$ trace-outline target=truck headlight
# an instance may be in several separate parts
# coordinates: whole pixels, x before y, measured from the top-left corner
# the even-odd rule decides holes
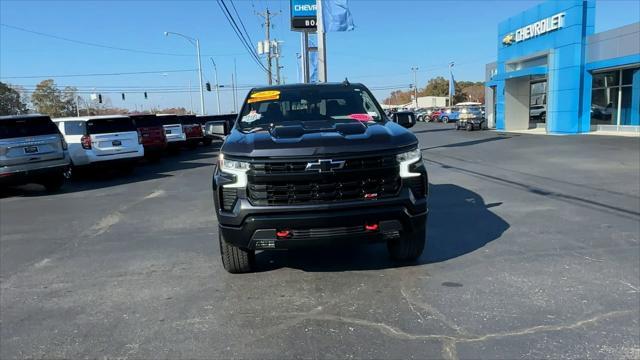
[[[235,160],[225,159],[222,153],[219,156],[219,165],[222,172],[231,174],[236,176],[236,182],[229,184],[222,185],[223,187],[234,188],[243,188],[247,186],[247,172],[250,166],[248,162],[239,161]]]
[[[410,171],[410,165],[422,160],[422,155],[421,150],[415,149],[410,151],[396,155],[397,160],[399,164],[400,170],[400,176],[403,178],[416,177],[422,175],[419,173],[415,173]]]

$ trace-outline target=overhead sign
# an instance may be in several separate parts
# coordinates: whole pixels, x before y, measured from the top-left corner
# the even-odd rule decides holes
[[[539,36],[559,29],[564,27],[565,17],[565,13],[562,12],[536,22],[516,30],[517,31],[505,35],[502,40],[503,45],[507,46],[534,38]]]
[[[316,21],[317,7],[316,0],[291,0],[290,4],[291,8],[291,29],[294,31],[316,31],[317,24]]]

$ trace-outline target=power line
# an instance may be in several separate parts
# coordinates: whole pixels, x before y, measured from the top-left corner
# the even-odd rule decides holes
[[[108,49],[122,51],[146,54],[151,55],[175,56],[186,57],[190,57],[194,55],[187,54],[169,53],[146,50],[127,48],[120,47],[96,43],[79,40],[41,32],[11,25],[0,23],[0,26],[16,30],[41,36],[78,44],[88,46]],[[201,56],[235,56],[240,54],[224,54],[210,55],[204,54]]]
[[[126,72],[114,73],[104,73],[82,74],[76,74],[54,75],[40,75],[20,76],[0,77],[0,78],[5,79],[19,79],[42,78],[53,78],[76,77],[103,76],[113,76],[130,75],[147,74],[170,73],[189,72],[193,72],[197,69],[185,70],[174,70],[152,71]]]
[[[225,16],[232,29],[253,60],[256,62],[263,71],[268,71],[265,66],[264,66],[255,52],[252,46],[244,36],[241,31],[223,0],[217,0],[218,5]]]
[[[251,37],[247,31],[245,26],[236,8],[233,0],[230,0],[230,2],[235,13],[244,31],[244,33],[249,41],[249,43],[253,45],[254,43]]]

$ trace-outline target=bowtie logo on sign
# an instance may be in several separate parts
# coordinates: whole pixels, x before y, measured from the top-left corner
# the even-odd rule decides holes
[[[502,40],[503,46],[509,46],[515,43],[519,43],[559,29],[565,26],[565,13],[562,12],[516,30],[515,32],[507,34]]]

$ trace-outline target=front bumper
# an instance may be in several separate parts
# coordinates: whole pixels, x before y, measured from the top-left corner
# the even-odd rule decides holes
[[[219,225],[219,230],[226,241],[236,247],[251,249],[284,249],[317,244],[355,242],[375,242],[398,236],[400,231],[411,231],[425,227],[428,213],[426,196],[416,197],[408,184],[403,184],[397,196],[370,200],[359,200],[328,203],[270,206],[255,206],[245,197],[239,196],[231,210],[227,211],[222,210],[220,204],[220,192],[222,184],[229,182],[228,174],[220,173],[216,168],[213,182],[215,207]],[[277,232],[290,229],[292,236],[278,236]],[[425,185],[428,179],[422,165],[421,171]],[[367,230],[365,225],[378,225],[376,230]]]

